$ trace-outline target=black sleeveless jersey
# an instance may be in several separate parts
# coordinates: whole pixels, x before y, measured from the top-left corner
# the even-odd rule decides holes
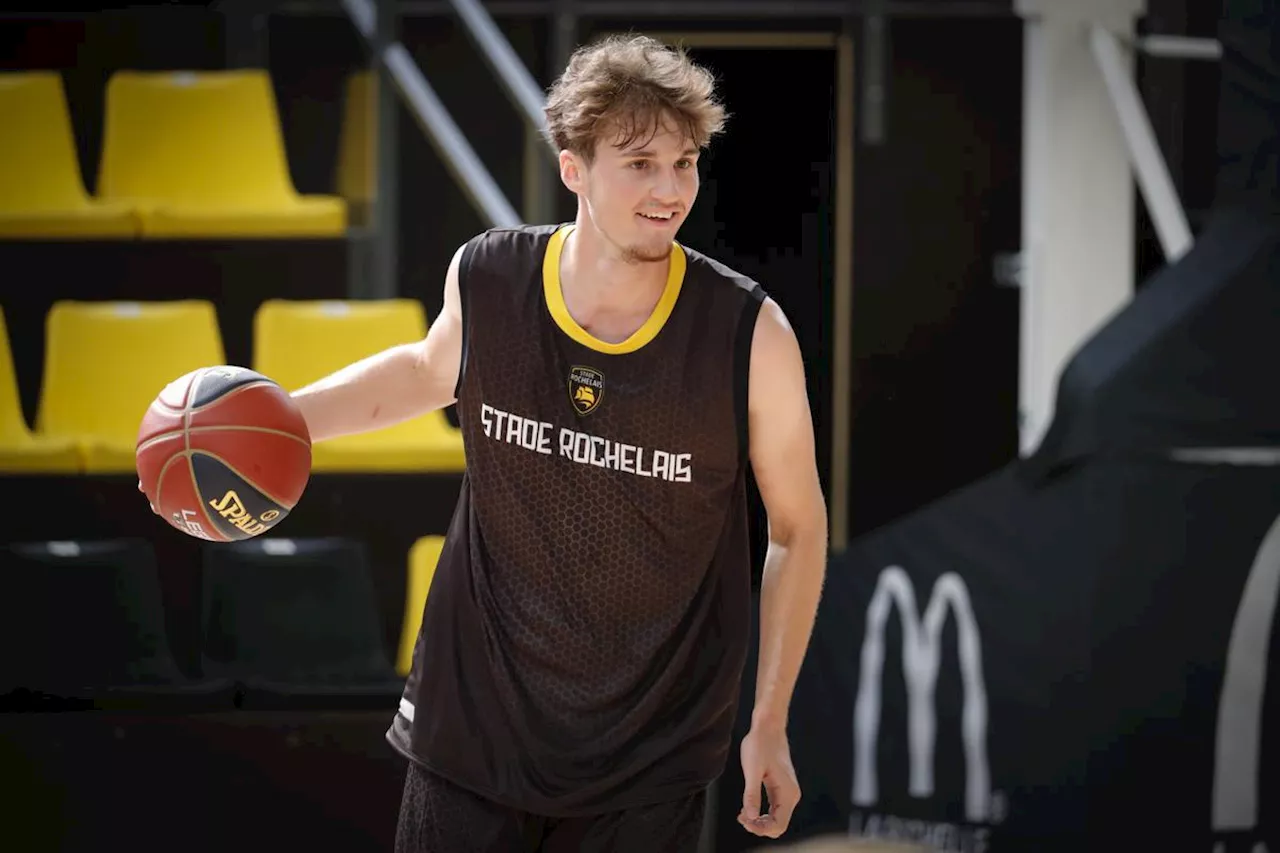
[[[673,244],[667,287],[651,317],[631,338],[617,345],[599,341],[577,325],[564,306],[559,283],[559,255],[571,225],[491,229],[465,245],[459,273],[464,337],[456,404],[468,461],[457,506],[427,599],[410,675],[388,738],[398,750],[455,783],[517,809],[548,816],[590,815],[695,793],[721,773],[727,757],[749,634],[750,581],[746,475],[747,378],[751,338],[763,294],[756,283],[679,244]]]

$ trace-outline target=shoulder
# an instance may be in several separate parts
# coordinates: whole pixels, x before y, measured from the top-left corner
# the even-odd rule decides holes
[[[681,244],[686,260],[686,280],[697,282],[700,288],[749,308],[754,311],[768,299],[767,294],[760,284],[748,276],[709,256]]]
[[[551,236],[562,226],[552,224],[491,228],[476,234],[458,247],[451,263],[464,287],[473,279],[486,279],[496,276],[504,281],[510,279],[513,274],[522,277],[541,266]]]
[[[774,301],[766,297],[762,303],[754,324],[753,357],[765,357],[798,351],[798,342],[792,325],[779,305]]]
[[[717,260],[682,245],[687,257],[686,279],[697,282],[699,292],[719,294],[719,308],[739,310],[740,345],[749,347],[752,366],[776,355],[789,358],[798,351],[798,343],[793,328],[783,310],[757,281]]]
[[[535,252],[544,249],[554,233],[563,226],[559,224],[545,224],[490,228],[477,234],[464,245],[463,251],[469,250],[473,253],[508,253]]]

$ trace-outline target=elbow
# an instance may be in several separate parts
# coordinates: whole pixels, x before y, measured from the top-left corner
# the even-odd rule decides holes
[[[427,355],[426,340],[404,344],[404,355],[406,355],[410,373],[416,381],[421,381],[428,373],[429,362]]]
[[[810,512],[781,520],[770,519],[769,532],[769,540],[772,545],[789,550],[815,551],[825,553],[828,542],[828,517],[824,506],[820,503]]]
[[[405,377],[406,381],[402,391],[404,398],[410,400],[414,415],[430,410],[444,407],[454,402],[454,388],[452,383],[448,382],[436,365],[432,362],[424,342],[409,345],[409,368]]]

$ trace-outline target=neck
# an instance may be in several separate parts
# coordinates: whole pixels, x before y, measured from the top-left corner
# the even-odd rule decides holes
[[[645,262],[626,259],[619,248],[610,243],[583,212],[579,210],[574,229],[567,239],[561,256],[560,275],[562,290],[571,290],[581,300],[595,306],[623,308],[638,303],[653,302],[665,287],[670,261]]]

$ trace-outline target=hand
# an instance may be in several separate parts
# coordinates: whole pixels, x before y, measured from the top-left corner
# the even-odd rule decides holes
[[[159,513],[154,504],[148,499],[149,505],[153,513],[158,515]],[[139,491],[145,494],[146,493],[140,480],[138,482],[138,487]]]
[[[742,808],[737,820],[747,831],[759,836],[777,838],[786,831],[792,814],[802,795],[791,760],[785,728],[753,727],[743,739],[740,752],[745,782]],[[769,813],[761,814],[761,785],[768,794]]]

